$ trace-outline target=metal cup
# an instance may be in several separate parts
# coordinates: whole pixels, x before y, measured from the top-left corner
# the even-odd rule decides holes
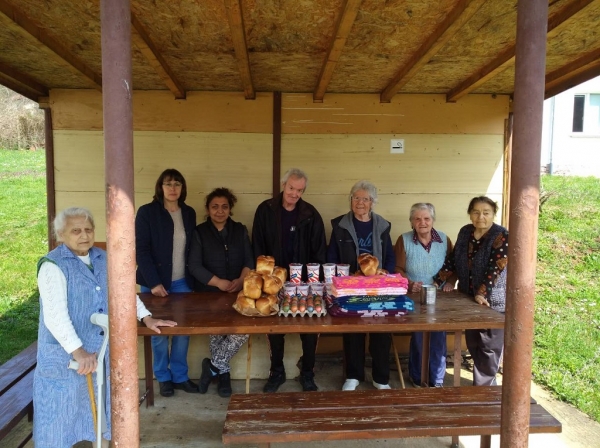
[[[420,293],[420,301],[421,305],[434,305],[436,301],[436,294],[437,288],[433,285],[422,285]]]

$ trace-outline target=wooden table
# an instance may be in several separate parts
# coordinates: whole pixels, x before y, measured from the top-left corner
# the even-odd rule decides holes
[[[148,293],[139,295],[145,305],[155,318],[170,319],[179,323],[176,327],[166,327],[162,329],[162,335],[233,334],[277,334],[300,333],[367,333],[384,332],[389,333],[424,332],[422,376],[422,382],[428,382],[429,332],[436,331],[455,332],[454,363],[454,385],[460,385],[460,368],[462,331],[468,329],[504,328],[504,315],[487,307],[476,304],[472,298],[456,291],[448,293],[438,292],[436,305],[421,306],[416,294],[408,294],[415,302],[415,311],[405,316],[393,317],[333,317],[329,315],[321,317],[282,317],[278,316],[258,317],[249,317],[241,315],[232,308],[237,294],[220,293],[174,293],[165,298],[155,297]],[[147,399],[147,406],[154,406],[152,358],[150,336],[156,334],[141,324],[137,334],[144,336],[145,370],[147,391],[142,399]]]

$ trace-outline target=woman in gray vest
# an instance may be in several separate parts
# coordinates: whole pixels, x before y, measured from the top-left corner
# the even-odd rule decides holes
[[[468,211],[472,223],[463,227],[459,232],[454,250],[448,255],[442,268],[434,280],[445,291],[453,291],[456,280],[460,291],[473,297],[478,304],[490,307],[496,311],[504,313],[505,309],[508,244],[508,230],[493,222],[498,209],[497,203],[485,196],[472,198],[469,204]],[[467,346],[474,362],[473,377],[473,385],[495,385],[503,348],[504,329],[483,329],[481,330],[466,330],[465,334]]]
[[[409,280],[409,292],[420,292],[422,284],[432,284],[434,275],[440,270],[448,253],[452,252],[452,242],[445,234],[433,228],[436,217],[434,205],[427,203],[417,203],[411,206],[409,218],[411,225],[412,231],[401,234],[395,245],[396,263],[395,272],[400,273]],[[442,387],[444,379],[446,366],[446,332],[432,332],[430,342],[429,379],[429,386]],[[414,387],[419,387],[421,383],[421,362],[423,339],[423,332],[411,334],[409,357],[409,377]]]

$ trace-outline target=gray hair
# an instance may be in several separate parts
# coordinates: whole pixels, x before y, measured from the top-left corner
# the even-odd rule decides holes
[[[369,195],[371,199],[373,205],[377,203],[378,197],[377,189],[374,184],[366,180],[361,180],[356,182],[351,189],[350,194],[350,199],[351,201],[353,196],[357,191],[362,190],[366,191]]]
[[[88,220],[94,229],[95,227],[94,219],[92,213],[88,209],[81,207],[72,207],[64,210],[57,214],[53,222],[54,235],[57,241],[62,241],[60,236],[65,230],[68,219],[78,217],[83,217]]]
[[[305,181],[305,189],[307,188],[308,184],[308,178],[305,172],[302,170],[298,168],[291,168],[285,172],[281,179],[281,185],[285,185],[290,177],[295,177],[299,179],[304,179]]]
[[[413,217],[415,213],[416,212],[422,210],[427,210],[429,213],[433,221],[437,220],[436,219],[435,207],[430,203],[416,203],[411,206],[409,218],[409,222],[413,223],[412,222]]]

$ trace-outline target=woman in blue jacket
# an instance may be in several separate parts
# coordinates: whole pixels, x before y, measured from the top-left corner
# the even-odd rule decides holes
[[[136,238],[137,283],[141,285],[141,292],[151,292],[154,296],[165,297],[172,292],[192,292],[193,281],[188,271],[187,264],[192,236],[196,223],[196,214],[193,208],[185,204],[187,189],[185,180],[181,173],[174,169],[166,169],[158,178],[155,185],[155,194],[151,203],[142,206],[138,211],[135,222]],[[188,378],[187,354],[190,336],[172,336],[169,350],[169,336],[152,336],[153,362],[154,374],[159,382],[161,395],[167,397],[174,396],[174,389],[180,389],[189,392],[198,392],[198,386]]]

